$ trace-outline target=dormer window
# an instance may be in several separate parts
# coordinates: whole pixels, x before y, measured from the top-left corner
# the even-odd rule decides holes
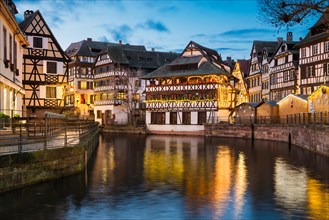
[[[147,62],[150,62],[148,63],[152,62],[152,58],[147,58]]]
[[[144,58],[142,57],[138,57],[138,61],[144,61]]]

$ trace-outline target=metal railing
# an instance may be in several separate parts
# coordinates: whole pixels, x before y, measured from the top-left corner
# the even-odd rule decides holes
[[[329,112],[320,112],[316,113],[302,113],[280,116],[260,116],[256,117],[252,116],[248,117],[234,117],[233,122],[235,124],[240,124],[249,125],[253,124],[268,125],[278,124],[287,125],[329,125]]]
[[[0,154],[17,153],[29,151],[34,151],[44,149],[49,149],[75,146],[83,143],[92,135],[97,132],[98,127],[98,123],[93,121],[85,120],[70,119],[65,117],[61,118],[47,118],[12,118],[12,125],[10,129],[0,130]]]

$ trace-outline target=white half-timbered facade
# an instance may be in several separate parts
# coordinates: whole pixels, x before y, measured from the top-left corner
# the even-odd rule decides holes
[[[296,94],[297,92],[298,65],[299,57],[299,51],[295,47],[297,42],[293,42],[292,39],[281,43],[278,47],[270,62],[270,100],[279,101],[290,94]]]
[[[313,92],[316,91],[319,86],[328,82],[329,80],[329,35],[328,31],[329,21],[329,16],[328,12],[323,14],[315,24],[309,31],[305,38],[298,43],[297,46],[299,49],[299,92],[300,94],[309,95]]]
[[[145,89],[145,81],[138,78],[158,68],[165,63],[171,61],[179,55],[179,54],[154,51],[154,50],[148,52],[144,46],[136,45],[108,43],[104,49],[97,55],[94,67],[94,111],[96,118],[96,120],[102,124],[134,124],[140,121],[145,121],[144,116],[143,93]]]
[[[64,91],[66,87],[68,79],[68,68],[69,57],[65,54],[43,17],[39,11],[34,12],[29,10],[24,12],[24,19],[20,24],[21,29],[27,37],[29,44],[29,46],[24,49],[23,62],[23,85],[26,92],[23,101],[26,106],[28,116],[34,115],[39,116],[43,116],[44,111],[50,111],[60,113],[64,106]]]
[[[19,115],[24,117],[25,111],[22,100],[25,93],[22,83],[22,66],[21,66],[23,54],[23,47],[27,46],[28,43],[23,32],[20,29],[14,15],[18,13],[15,4],[10,0],[6,1],[0,1],[0,113],[3,113],[11,117]]]
[[[264,56],[264,49],[266,53],[268,49],[269,50],[272,50],[277,47],[277,42],[263,41],[257,41],[257,40],[253,42],[253,44],[252,49],[250,55],[251,59],[249,73],[247,77],[246,78],[248,86],[249,92],[249,98],[250,102],[261,102],[263,99],[262,88],[267,84],[265,83],[268,81],[268,77],[266,80],[266,77],[268,72],[267,65],[268,67],[267,62],[263,63],[263,58],[267,59],[267,55],[265,58]],[[266,98],[268,94],[269,93],[265,93],[263,98]],[[263,77],[264,72],[265,70],[265,76]],[[264,63],[264,68],[263,66]]]
[[[236,90],[230,81],[235,79],[230,72],[230,67],[224,64],[216,51],[202,46],[192,41],[191,41],[184,50],[179,57],[172,62],[163,66],[142,78],[147,79],[146,94],[146,124],[149,131],[155,133],[192,133],[201,134],[204,130],[204,124],[213,120],[220,121],[228,121],[230,112],[235,106]]]

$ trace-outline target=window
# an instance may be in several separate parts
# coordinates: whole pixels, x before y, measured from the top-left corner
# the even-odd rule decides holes
[[[191,113],[189,112],[183,112],[182,116],[183,118],[183,124],[187,125],[190,124],[191,124]]]
[[[56,98],[56,87],[46,87],[46,98]]]
[[[302,48],[301,55],[302,58],[305,58],[306,56],[306,48]]]
[[[85,75],[86,75],[86,73],[87,69],[85,68],[80,68],[79,71],[80,74]]]
[[[317,45],[313,45],[313,55],[317,55],[318,53],[318,45],[316,44]]]
[[[165,124],[165,112],[151,112],[151,124]]]
[[[325,44],[325,52],[328,52],[329,50],[329,41],[326,41]]]
[[[288,63],[288,56],[286,56],[285,59],[285,63]]]
[[[102,114],[101,110],[97,110],[97,119],[100,119]]]
[[[80,104],[86,104],[85,95],[84,94],[80,94]]]
[[[53,62],[47,61],[47,73],[57,73],[57,62]]]
[[[87,82],[85,81],[78,81],[78,89],[87,89]]]
[[[148,63],[152,62],[152,58],[147,58],[147,62],[150,62]]]
[[[198,124],[200,124],[201,125],[206,123],[206,112],[198,112]]]
[[[6,62],[7,58],[7,32],[6,28],[3,28],[3,49],[4,47],[3,51],[4,53],[3,58]]]
[[[9,34],[9,60],[11,60],[12,62],[13,56],[13,38],[11,34]]]
[[[13,59],[13,63],[15,68],[17,68],[17,44],[14,39],[14,52],[13,57],[14,55]]]
[[[42,44],[43,39],[40,37],[34,37],[33,40],[33,47],[36,48],[43,48],[43,42]]]
[[[284,71],[286,72],[283,72],[283,81],[286,82],[288,81],[288,71]]]
[[[121,100],[125,100],[126,98],[126,93],[124,92],[118,92],[116,95],[116,99]]]
[[[170,112],[170,124],[177,124],[177,112]]]

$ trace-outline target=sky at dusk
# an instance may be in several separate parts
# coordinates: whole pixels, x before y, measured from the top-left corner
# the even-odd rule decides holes
[[[172,1],[160,0],[156,1],[130,0],[113,1],[107,0],[14,0],[19,13],[16,18],[22,21],[24,10],[40,11],[64,51],[71,43],[80,41],[87,38],[91,38],[96,41],[117,42],[121,39],[124,43],[145,45],[149,51],[152,47],[159,51],[170,51],[181,52],[191,40],[210,48],[217,50],[223,57],[230,56],[234,59],[249,59],[250,52],[253,40],[261,40],[276,41],[277,37],[286,37],[287,28],[279,30],[261,22],[257,8],[256,0],[212,0],[208,1],[188,0]],[[315,20],[303,25],[299,25],[288,30],[293,32],[294,40],[304,37]]]

